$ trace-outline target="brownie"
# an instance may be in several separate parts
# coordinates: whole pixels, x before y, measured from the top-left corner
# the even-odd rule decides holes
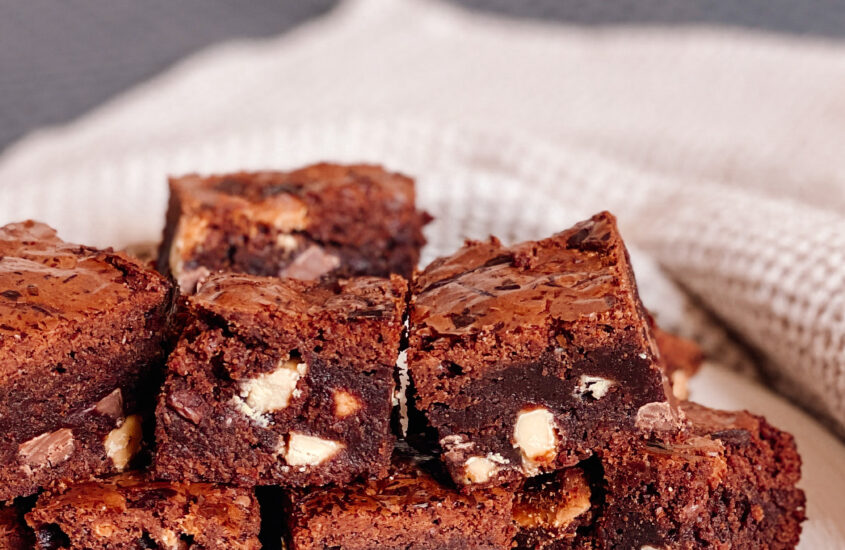
[[[165,278],[123,254],[60,241],[54,230],[43,224],[29,221],[0,227],[0,434],[0,501],[32,493],[49,481],[123,468],[109,457],[109,448],[114,452],[116,439],[125,440],[134,423],[124,428],[125,412],[138,409],[160,375],[166,351],[165,340],[173,299],[173,288]],[[113,430],[122,429],[110,442],[105,440]]]
[[[188,301],[188,324],[168,362],[168,374],[157,406],[156,449],[156,472],[165,479],[221,482],[249,486],[263,484],[296,486],[348,481],[359,474],[385,474],[393,445],[390,423],[394,386],[393,373],[402,332],[407,284],[398,274],[389,278],[365,277],[323,282],[271,278],[236,274],[219,274],[211,276]]]
[[[14,507],[4,507],[0,506],[0,547],[4,550],[27,550],[32,548],[31,534],[27,530],[18,510]]]
[[[765,419],[746,412],[729,412],[713,410],[693,403],[685,403],[681,406],[691,424],[683,438],[672,443],[653,442],[633,444],[624,438],[601,455],[606,493],[604,507],[594,529],[593,547],[600,549],[625,548],[689,549],[708,548],[755,549],[764,548],[775,550],[794,548],[798,542],[805,513],[805,495],[796,485],[799,479],[801,462],[792,437],[768,424]]]
[[[136,549],[225,550],[259,550],[260,513],[256,499],[251,490],[203,483],[182,483],[147,480],[142,473],[130,472],[107,479],[76,484],[61,490],[44,493],[39,497],[34,509],[26,515],[28,524],[34,529],[38,549],[108,550],[114,548]]]
[[[408,366],[416,391],[414,402],[438,433],[444,459],[455,481],[470,488],[507,482],[576,464],[603,446],[609,435],[621,430],[640,438],[653,430],[677,430],[680,423],[645,312],[639,298],[628,256],[612,215],[605,212],[549,238],[505,247],[495,237],[485,242],[469,241],[453,255],[435,260],[412,283]]]
[[[578,527],[588,525],[591,517],[591,491],[583,470],[575,467],[532,478],[519,488],[487,487],[467,494],[458,490],[440,461],[433,456],[421,454],[400,443],[395,450],[388,478],[360,480],[347,485],[305,490],[300,488],[291,492],[285,516],[287,524],[287,547],[292,550],[323,550],[329,548],[341,548],[345,550],[392,549],[510,549],[518,541],[527,548],[537,541],[553,540],[575,542]]]
[[[381,549],[385,550],[496,549],[509,549],[516,530],[512,521],[512,493],[504,488],[491,488],[466,495],[456,490],[437,459],[418,455],[400,445],[394,454],[389,476],[383,479],[370,479],[343,486],[294,491],[286,518],[288,526],[288,549],[293,550],[324,550],[330,548],[349,550]]]
[[[424,241],[421,229],[430,218],[415,208],[414,180],[373,165],[343,165],[322,163],[287,172],[244,172],[203,177],[195,174],[170,179],[170,201],[158,265],[161,271],[171,273],[185,293],[190,293],[204,276],[219,270],[267,276],[284,276],[308,279],[400,275],[408,278],[415,267]]]
[[[804,494],[794,486],[800,477],[800,460],[791,437],[750,413],[717,411],[687,402],[681,405],[687,417],[685,429],[664,440],[633,439],[621,431],[599,452],[577,465],[500,487],[483,487],[468,493],[460,490],[436,458],[411,451],[401,443],[396,449],[387,479],[369,479],[338,486],[293,490],[286,511],[288,549],[303,550],[392,548],[421,550],[430,548],[551,550],[672,549],[726,548],[739,549],[790,549],[796,546],[804,517]]]
[[[681,337],[654,326],[654,335],[659,350],[662,356],[666,371],[675,397],[680,400],[689,399],[688,384],[689,379],[699,371],[704,358],[703,351],[694,341]]]

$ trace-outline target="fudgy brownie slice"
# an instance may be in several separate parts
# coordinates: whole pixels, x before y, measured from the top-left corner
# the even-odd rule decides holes
[[[333,282],[319,282],[228,274],[212,275],[189,301],[190,321],[168,363],[168,375],[157,407],[157,473],[167,479],[222,482],[243,485],[269,484],[295,486],[347,481],[360,474],[379,474],[386,471],[393,445],[390,422],[394,385],[393,376],[403,325],[407,283],[396,274],[389,279],[363,277]]]
[[[103,437],[122,422],[125,408],[133,411],[148,392],[164,362],[166,330],[174,290],[165,278],[120,253],[63,242],[50,227],[29,221],[0,227],[0,434],[0,501],[33,492],[38,486],[67,474],[78,474],[91,469],[78,461],[79,453],[85,454],[91,437]],[[113,399],[120,400],[120,407],[109,405]],[[102,450],[103,439],[96,442]]]
[[[605,502],[595,528],[592,544],[594,548],[676,549],[727,548],[740,550],[765,548],[775,550],[794,548],[798,541],[805,516],[805,494],[795,486],[800,478],[800,460],[792,436],[773,427],[762,418],[746,412],[729,412],[713,410],[696,404],[684,403],[682,407],[690,423],[688,434],[674,443],[640,442],[632,445],[630,440],[620,439],[601,456],[605,481]]]
[[[430,218],[416,209],[413,179],[370,165],[317,164],[289,172],[271,172],[237,173],[204,177],[191,175],[170,179],[170,201],[164,238],[159,257],[159,270],[172,273],[184,293],[192,292],[197,282],[211,272],[222,270],[268,276],[287,276],[310,280],[324,277],[385,276],[394,273],[409,277],[417,262],[424,240],[421,229]]]
[[[5,507],[0,506],[0,547],[4,550],[27,550],[32,548],[32,543],[30,533],[26,530],[25,525],[18,510],[13,506]]]
[[[39,550],[107,550],[115,548],[139,549],[230,550],[259,550],[260,510],[251,490],[200,483],[190,484],[147,480],[141,473],[132,472],[108,479],[77,484],[62,490],[41,494],[33,510],[26,515],[27,522],[35,530],[37,546]]]
[[[401,445],[394,454],[389,476],[383,479],[359,481],[349,485],[293,491],[287,517],[288,528],[288,547],[292,550],[323,550],[329,548],[356,550],[382,549],[386,550],[497,549],[511,549],[515,529],[512,519],[512,492],[502,488],[491,488],[466,495],[456,490],[437,459],[417,455]]]
[[[693,341],[668,332],[658,327],[654,327],[654,336],[664,364],[675,397],[680,400],[685,400],[689,398],[688,383],[690,378],[698,372],[704,360],[704,354],[700,347]]]
[[[640,299],[626,251],[612,215],[605,212],[547,239],[505,247],[495,237],[486,242],[469,242],[453,256],[437,259],[415,278],[412,291],[408,367],[416,389],[415,402],[438,433],[444,459],[455,481],[470,487],[504,482],[575,464],[603,446],[609,434],[621,430],[631,433],[678,429],[680,422]]]

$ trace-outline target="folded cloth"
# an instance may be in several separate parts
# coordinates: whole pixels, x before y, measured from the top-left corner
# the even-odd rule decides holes
[[[845,436],[845,167],[835,148],[845,141],[845,44],[709,28],[575,28],[475,16],[429,0],[355,0],[325,18],[278,39],[225,45],[202,53],[70,125],[29,136],[0,158],[0,221],[36,217],[57,226],[65,238],[98,245],[156,240],[163,224],[167,173],[293,166],[321,159],[379,162],[419,177],[420,203],[438,218],[429,228],[426,260],[455,249],[463,238],[496,234],[507,241],[544,236],[605,208],[617,214],[632,253],[645,302],[665,326],[697,339],[715,360],[736,369],[754,369]],[[828,464],[826,483],[843,485],[841,462],[829,461],[843,446],[824,438],[829,456],[806,435],[817,431],[798,433],[799,449],[814,449],[813,467]],[[810,520],[808,530],[817,529],[816,547],[845,545],[845,526]],[[842,518],[844,505],[822,501],[808,484],[809,517]],[[710,404],[737,388],[703,385],[709,393],[694,398]],[[823,481],[813,486],[821,495],[831,487]]]

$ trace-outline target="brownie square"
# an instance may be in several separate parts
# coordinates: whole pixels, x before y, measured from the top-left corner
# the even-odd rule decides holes
[[[612,215],[605,212],[547,239],[505,247],[495,237],[485,242],[469,241],[456,254],[433,261],[412,283],[408,368],[416,390],[414,402],[438,433],[443,457],[455,481],[469,488],[509,481],[573,465],[604,445],[609,435],[620,430],[636,436],[655,430],[677,430],[680,422],[637,289],[628,256]]]
[[[64,489],[45,493],[40,496],[33,510],[26,515],[28,524],[35,530],[38,550],[107,550],[115,548],[141,548],[225,550],[257,550],[261,547],[258,538],[260,526],[260,512],[256,498],[250,490],[202,483],[189,484],[147,480],[141,473],[131,472],[108,479],[77,484]]]
[[[396,274],[389,279],[363,277],[333,282],[319,282],[228,274],[211,276],[188,301],[188,315],[191,319],[168,363],[168,373],[157,409],[156,472],[165,479],[224,482],[248,486],[263,484],[295,486],[343,482],[361,474],[384,474],[393,445],[390,423],[394,385],[393,374],[403,327],[407,282]]]
[[[0,227],[0,434],[0,501],[32,493],[47,482],[123,468],[126,463],[117,440],[128,442],[136,427],[134,421],[124,428],[125,412],[135,410],[150,395],[166,353],[167,326],[173,302],[173,289],[165,278],[120,253],[67,243],[58,238],[55,231],[43,224],[29,221]],[[109,441],[105,440],[113,430],[123,429]]]
[[[625,548],[670,548],[674,549],[729,548],[739,550],[764,548],[775,550],[794,548],[798,542],[805,515],[805,495],[796,485],[800,478],[800,460],[792,436],[773,427],[762,418],[744,411],[738,412],[716,411],[690,402],[681,405],[691,425],[682,437],[674,442],[634,442],[620,439],[601,456],[606,490],[604,508],[595,527],[593,547],[600,549]]]
[[[317,164],[289,172],[244,172],[204,177],[195,175],[171,178],[169,210],[158,264],[160,271],[171,273],[184,293],[192,293],[198,281],[212,272],[227,271],[267,276],[285,276],[311,280],[365,275],[386,277],[393,272],[409,278],[416,265],[423,244],[422,227],[430,218],[415,209],[414,180],[372,165]]]
[[[291,550],[323,550],[327,548],[342,548],[346,550],[368,550],[374,548],[386,550],[437,550],[449,548],[472,550],[511,549],[515,529],[512,519],[512,492],[502,488],[492,488],[465,495],[456,490],[436,459],[415,454],[401,445],[395,452],[388,477],[383,479],[369,479],[342,486],[293,491],[286,517],[288,528],[287,547]]]

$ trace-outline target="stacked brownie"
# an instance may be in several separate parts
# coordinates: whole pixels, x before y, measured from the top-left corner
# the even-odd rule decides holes
[[[505,248],[497,239],[468,243],[452,257],[438,259],[415,278],[410,313],[409,370],[416,388],[416,403],[438,434],[443,458],[455,483],[470,485],[498,484],[577,464],[605,446],[609,437],[622,429],[633,437],[644,437],[655,431],[677,432],[682,422],[648,325],[648,316],[641,304],[626,251],[611,214],[604,213],[549,238]]]
[[[206,177],[190,175],[170,179],[170,202],[158,266],[162,272],[172,273],[184,293],[193,293],[199,281],[215,271],[239,272],[265,276],[290,277],[309,280],[367,275],[380,277],[394,272],[408,279],[416,265],[423,242],[422,227],[429,220],[428,215],[415,209],[414,180],[372,165],[340,165],[323,163],[288,172],[238,173]]]
[[[30,221],[0,228],[0,428],[0,501],[39,494],[0,509],[0,547],[52,549],[123,548],[202,549],[286,547],[292,550],[437,549],[794,548],[804,516],[804,494],[796,488],[801,464],[791,437],[752,414],[715,411],[686,401],[686,382],[702,362],[697,345],[659,330],[641,303],[625,246],[611,214],[603,213],[546,239],[506,246],[495,239],[468,242],[460,250],[416,272],[427,216],[415,207],[413,180],[375,166],[322,164],[291,171],[171,178],[171,201],[157,265],[175,284],[121,254],[63,243],[48,227]],[[134,457],[148,447],[148,461]],[[184,296],[174,301],[174,285]]]
[[[232,483],[246,486],[263,485],[299,486],[346,482],[361,474],[385,474],[393,446],[390,421],[394,390],[393,370],[398,357],[407,285],[398,274],[389,278],[361,277],[331,282],[319,282],[229,274],[212,275],[188,302],[189,322],[168,363],[168,373],[156,411],[156,474],[165,479]]]
[[[172,287],[165,278],[144,268],[141,264],[121,254],[63,242],[50,227],[33,221],[0,227],[0,434],[0,501],[28,495],[51,482],[125,470],[140,447],[144,403],[141,396],[150,394],[157,380],[166,351],[167,330],[173,299]]]

